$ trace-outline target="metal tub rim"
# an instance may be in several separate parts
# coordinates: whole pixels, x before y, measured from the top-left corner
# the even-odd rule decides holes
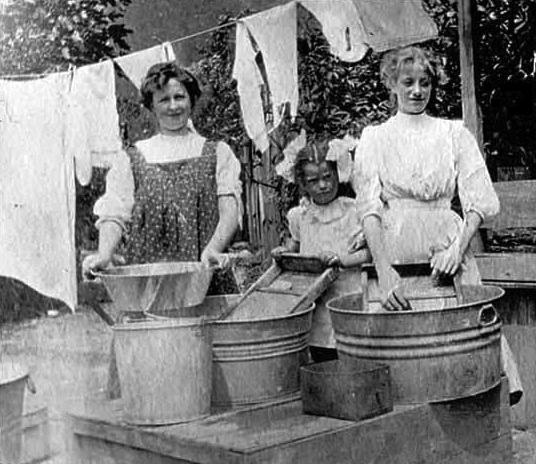
[[[337,300],[341,300],[349,296],[363,294],[362,292],[351,292],[336,297],[328,301],[327,304],[328,309],[336,313],[345,314],[354,314],[381,317],[388,317],[408,315],[419,314],[423,314],[440,313],[451,312],[462,309],[466,309],[478,305],[490,304],[503,297],[505,293],[504,289],[498,286],[492,285],[482,285],[480,286],[497,292],[497,294],[484,299],[460,304],[458,305],[441,309],[418,309],[406,311],[393,311],[371,312],[359,310],[345,309],[333,307],[332,303]]]

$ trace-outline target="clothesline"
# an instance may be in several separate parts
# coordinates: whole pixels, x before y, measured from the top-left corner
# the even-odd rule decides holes
[[[233,21],[216,26],[173,40],[168,43],[175,44],[222,29],[236,25],[239,20]],[[32,78],[41,78],[53,74],[62,74],[67,73],[72,71],[68,70],[66,71],[60,71],[37,73],[13,74],[0,75],[0,79],[6,79],[25,78],[23,77]],[[113,59],[121,57],[115,57],[111,58],[106,59]]]
[[[170,41],[168,42],[171,44],[175,44],[219,30],[225,28],[233,26],[245,18],[242,18],[237,20],[232,21],[216,26]],[[0,79],[34,78],[41,78],[53,74],[60,74],[72,72],[72,68],[66,71],[60,71],[37,73],[13,74],[8,74],[0,75]],[[410,3],[414,0],[399,0],[399,3]],[[109,57],[106,59],[114,59],[122,57]],[[378,1],[376,0],[367,0],[370,1]]]

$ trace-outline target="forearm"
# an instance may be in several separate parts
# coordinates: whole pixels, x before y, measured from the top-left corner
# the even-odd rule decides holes
[[[357,251],[357,252],[346,255],[340,257],[341,267],[345,268],[349,268],[358,266],[364,263],[371,261],[371,254],[369,248],[365,248]]]
[[[481,216],[477,213],[473,211],[469,211],[465,217],[464,226],[459,241],[459,246],[460,256],[464,255],[468,248],[472,239],[477,232],[482,222]]]
[[[209,248],[218,253],[222,252],[226,249],[233,237],[238,227],[238,208],[236,203],[236,199],[232,196],[218,196],[219,220],[214,233],[207,246]]]
[[[390,266],[389,258],[384,247],[383,232],[380,218],[376,216],[369,216],[364,219],[363,226],[369,252],[375,265],[379,267],[383,267]]]
[[[103,256],[111,259],[115,250],[121,239],[123,230],[119,224],[113,221],[103,221],[99,226],[99,241],[98,248],[99,254]]]

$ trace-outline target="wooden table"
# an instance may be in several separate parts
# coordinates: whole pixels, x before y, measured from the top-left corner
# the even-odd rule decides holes
[[[127,425],[121,421],[121,402],[90,402],[67,415],[72,434],[69,438],[70,463],[75,464],[143,464],[214,463],[223,464],[246,463],[339,464],[361,463],[410,464],[506,464],[512,461],[512,445],[507,383],[504,379],[500,386],[482,395],[450,402],[396,407],[394,412],[360,422],[354,422],[302,414],[300,400],[288,400],[216,414],[206,419],[180,425],[148,428]]]
[[[493,304],[499,313],[503,322],[502,332],[506,336],[516,360],[524,392],[521,402],[512,409],[512,416],[513,424],[520,428],[531,428],[536,426],[536,254],[530,253],[484,253],[476,256],[484,284],[501,286],[506,292],[504,297]]]

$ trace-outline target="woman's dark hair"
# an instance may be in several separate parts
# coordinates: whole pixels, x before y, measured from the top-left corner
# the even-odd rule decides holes
[[[193,109],[198,100],[201,95],[201,90],[198,82],[192,73],[173,62],[159,63],[151,66],[142,82],[140,90],[142,103],[147,109],[152,110],[153,100],[153,95],[155,91],[163,89],[171,79],[175,79],[181,83],[185,88],[189,96],[192,108]]]

